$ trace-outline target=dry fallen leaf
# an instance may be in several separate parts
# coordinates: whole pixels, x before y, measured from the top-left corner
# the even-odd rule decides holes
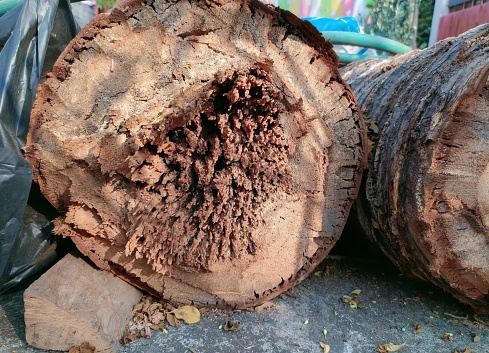
[[[416,334],[420,334],[422,332],[422,328],[420,324],[419,323],[415,323],[414,325],[414,329],[413,333]]]
[[[227,320],[223,323],[222,328],[226,331],[236,332],[236,331],[240,330],[241,326],[240,327],[240,322],[237,320],[225,319]]]
[[[355,309],[361,309],[362,305],[358,299],[357,296],[361,294],[363,290],[359,289],[358,289],[351,291],[350,295],[343,295],[341,299],[343,303],[347,304],[350,308]]]
[[[399,345],[396,345],[391,343],[383,344],[379,344],[377,348],[376,347],[376,351],[380,353],[395,352],[399,350],[408,343],[407,342],[406,340],[405,342]]]
[[[174,327],[178,327],[180,326],[180,322],[172,312],[166,314],[166,320],[170,325]]]
[[[446,342],[455,340],[453,338],[453,334],[451,333],[445,333],[444,336],[444,341]]]
[[[186,323],[188,324],[192,324],[196,323],[200,321],[200,312],[197,308],[193,306],[186,305],[181,307],[180,307],[170,312],[170,313],[175,315],[176,318],[182,320]]]
[[[471,335],[473,342],[480,342],[480,338],[481,340],[480,335],[479,337],[476,333],[472,333]]]
[[[362,289],[357,289],[353,291],[350,293],[350,296],[357,296],[361,294],[362,293]]]
[[[254,308],[255,311],[258,312],[262,312],[271,308],[275,307],[275,304],[272,302],[268,301]]]
[[[330,351],[330,347],[329,345],[322,342],[319,343],[319,344],[322,349],[323,349],[323,353],[329,353]]]
[[[71,348],[68,353],[94,353],[96,349],[94,346],[90,345],[90,343],[88,342],[83,342],[81,345]]]

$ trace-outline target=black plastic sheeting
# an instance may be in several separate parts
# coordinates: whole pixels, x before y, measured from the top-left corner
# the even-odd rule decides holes
[[[32,169],[23,157],[21,150],[25,143],[29,125],[30,112],[34,101],[37,86],[43,74],[50,70],[62,51],[79,30],[74,20],[68,0],[26,0],[23,4],[10,11],[0,18],[0,242],[0,294],[56,260],[56,246],[54,236],[50,233],[51,225],[45,216],[27,205],[32,182]]]

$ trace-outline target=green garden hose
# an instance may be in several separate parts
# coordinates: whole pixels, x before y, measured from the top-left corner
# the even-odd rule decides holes
[[[363,48],[370,48],[393,54],[403,54],[412,51],[410,47],[396,41],[387,38],[354,32],[332,31],[321,31],[321,33],[325,39],[329,39],[334,44],[351,45]],[[388,58],[385,55],[381,56],[361,54],[353,54],[337,53],[339,57],[339,61],[342,63],[349,63],[360,60],[372,58]]]
[[[337,53],[337,54],[339,58],[339,62],[344,63],[349,63],[354,62],[359,60],[375,58],[387,58],[390,56],[380,55],[371,55],[359,54],[355,54]]]
[[[403,54],[412,51],[410,47],[396,41],[387,38],[365,34],[352,32],[330,31],[324,31],[320,33],[326,38],[330,40],[333,44],[342,44],[353,45],[361,47],[367,47],[395,54]]]
[[[23,3],[24,0],[0,0],[0,16],[4,15],[5,13],[22,3]]]

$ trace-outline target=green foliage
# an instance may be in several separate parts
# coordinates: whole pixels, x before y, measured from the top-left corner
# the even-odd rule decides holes
[[[430,35],[433,12],[435,4],[435,0],[421,0],[420,2],[418,24],[418,28],[416,40],[418,48],[424,48],[428,46],[429,37]]]
[[[116,0],[96,0],[97,4],[98,7],[102,9],[102,11],[107,11],[114,6],[115,6],[116,2]]]
[[[367,33],[392,39],[414,48],[427,46],[431,24],[432,14],[435,0],[377,0],[371,13],[372,17],[371,23],[366,26],[365,31]]]

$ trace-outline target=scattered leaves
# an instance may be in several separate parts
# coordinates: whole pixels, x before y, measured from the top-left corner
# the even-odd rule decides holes
[[[323,349],[323,353],[329,353],[330,351],[330,347],[329,345],[322,342],[319,342],[320,347]]]
[[[71,348],[68,353],[94,353],[96,349],[97,348],[93,346],[88,342],[83,342],[81,345]]]
[[[132,312],[132,318],[128,324],[120,341],[123,344],[127,344],[141,337],[148,338],[152,337],[151,331],[161,330],[164,334],[168,332],[165,327],[165,321],[170,325],[174,327],[179,327],[182,320],[188,324],[197,323],[200,319],[201,311],[193,306],[183,306],[179,308],[175,308],[168,304],[164,305],[154,301],[150,296],[143,296],[140,303],[135,305]]]
[[[272,302],[268,301],[254,308],[255,311],[258,312],[262,312],[271,308],[275,307],[275,304]]]
[[[455,340],[453,338],[453,334],[451,333],[444,333],[444,341],[447,342]]]
[[[303,322],[303,325],[307,325],[309,322],[310,321],[306,320]]]
[[[226,321],[222,324],[222,328],[226,331],[229,331],[234,332],[239,331],[241,327],[240,323],[238,320],[226,319]]]
[[[475,333],[471,333],[471,335],[473,342],[480,342],[480,338],[481,340],[480,336],[479,336]]]
[[[323,329],[323,335],[325,340],[326,340],[327,332],[327,330],[325,329]]]
[[[416,334],[420,334],[422,332],[422,328],[420,324],[419,323],[415,323],[414,325],[414,329],[413,333]]]
[[[182,320],[187,324],[192,324],[196,323],[200,321],[200,312],[197,308],[193,306],[186,305],[181,307],[180,307],[170,312],[170,314],[174,314],[177,319]]]
[[[398,345],[396,345],[392,343],[383,344],[379,344],[377,348],[376,349],[377,352],[382,353],[395,352],[399,350],[407,344],[407,340],[403,343]]]

